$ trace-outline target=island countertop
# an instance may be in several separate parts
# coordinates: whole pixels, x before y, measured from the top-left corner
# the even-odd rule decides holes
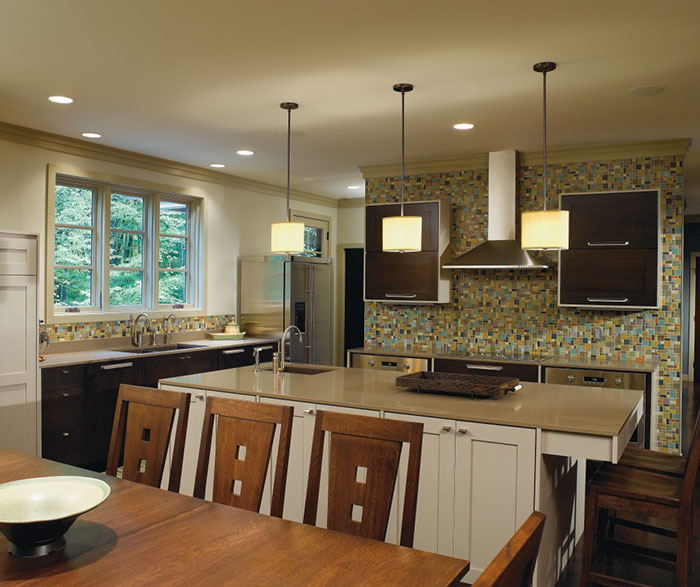
[[[472,399],[407,391],[395,385],[396,373],[352,368],[328,367],[329,371],[311,375],[284,373],[275,376],[269,369],[256,374],[251,366],[160,380],[161,385],[244,394],[304,402],[360,408],[441,418],[601,436],[618,436],[631,414],[643,401],[643,392],[637,391],[525,382],[519,391],[492,399]]]

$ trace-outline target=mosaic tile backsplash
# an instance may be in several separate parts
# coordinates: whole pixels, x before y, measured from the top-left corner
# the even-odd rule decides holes
[[[110,338],[131,337],[129,320],[112,321],[64,323],[47,324],[47,331],[50,343]],[[231,319],[234,315],[214,315],[210,316],[190,317],[180,317],[170,323],[174,332],[221,330],[227,321]],[[165,320],[153,318],[152,322],[156,335],[166,332]]]
[[[628,359],[659,359],[657,424],[659,448],[673,453],[679,450],[681,347],[683,156],[653,157],[548,165],[548,206],[557,207],[559,193],[660,189],[663,252],[661,302],[659,310],[622,312],[557,307],[558,262],[556,253],[537,253],[549,262],[548,270],[453,270],[451,303],[442,305],[402,305],[367,303],[365,313],[365,344],[388,347],[407,346],[419,350],[434,348],[450,351],[474,351],[515,350],[530,352],[555,351],[571,354],[590,354],[598,357]],[[412,201],[439,199],[451,206],[452,218],[451,238],[456,254],[461,254],[487,239],[488,173],[485,169],[407,176],[406,181],[406,199]],[[542,167],[524,166],[517,171],[517,236],[519,240],[519,211],[542,209]],[[367,203],[396,202],[400,178],[367,179]]]

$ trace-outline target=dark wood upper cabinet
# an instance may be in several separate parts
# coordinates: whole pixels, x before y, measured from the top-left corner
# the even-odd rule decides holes
[[[631,309],[654,308],[658,306],[659,282],[659,196],[657,190],[561,195],[561,208],[570,211],[570,248],[561,252],[559,271],[559,304],[565,306]]]
[[[382,218],[400,214],[400,204],[390,204],[370,205],[366,208],[365,300],[401,303],[445,303],[449,301],[450,281],[451,274],[449,270],[441,270],[440,258],[449,244],[450,223],[449,218],[449,207],[438,201],[406,203],[404,209],[404,215],[416,215],[422,217],[422,232],[421,251],[417,253],[382,252]]]
[[[439,246],[439,202],[404,203],[404,216],[422,216],[422,234],[421,251],[437,251]],[[400,204],[389,204],[385,205],[370,205],[366,207],[366,252],[382,252],[382,226],[384,217],[400,215]]]
[[[642,192],[625,192],[605,194],[593,194],[561,195],[561,208],[570,211],[570,249],[616,248],[637,249],[656,249],[658,245],[659,228],[658,191],[646,191]]]

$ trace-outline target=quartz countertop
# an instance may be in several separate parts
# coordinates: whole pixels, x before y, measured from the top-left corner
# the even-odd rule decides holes
[[[465,350],[459,351],[451,351],[441,348],[435,348],[416,350],[409,347],[397,347],[387,348],[379,346],[367,346],[347,350],[351,353],[423,358],[466,359],[473,361],[523,363],[535,363],[543,366],[580,368],[643,372],[652,372],[658,368],[660,362],[655,359],[625,359],[598,357],[587,354],[570,354],[558,352],[549,353],[545,350],[529,353],[505,353],[501,356],[498,352],[482,355],[478,353],[472,354]]]
[[[274,375],[269,369],[256,374],[251,366],[160,380],[162,384],[197,389],[239,393],[313,403],[379,410],[441,418],[604,436],[617,436],[632,412],[643,399],[643,392],[637,391],[525,382],[519,391],[492,399],[472,399],[407,391],[395,385],[396,373],[363,369],[333,368],[329,371],[311,375],[288,373]]]
[[[143,353],[131,352],[127,350],[121,350],[128,348],[128,340],[118,349],[104,349],[57,353],[45,355],[45,360],[39,364],[39,368],[46,368],[79,364],[118,360],[128,360],[179,353],[190,351],[195,352],[210,349],[230,348],[255,344],[276,344],[278,339],[252,338],[246,338],[239,340],[221,340],[201,339],[189,340],[182,342],[173,342],[172,345],[180,345],[180,348],[155,352]]]

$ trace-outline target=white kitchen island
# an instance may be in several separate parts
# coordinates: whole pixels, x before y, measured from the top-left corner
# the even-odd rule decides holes
[[[275,376],[271,371],[254,372],[253,366],[162,380],[160,387],[191,392],[192,397],[181,492],[192,494],[206,396],[221,395],[264,402],[283,403],[295,407],[293,433],[284,517],[301,522],[312,433],[318,408],[424,422],[424,435],[414,547],[471,560],[471,569],[465,580],[472,583],[533,509],[546,513],[547,517],[534,583],[539,587],[553,586],[568,560],[582,531],[585,472],[585,458],[616,462],[643,416],[643,393],[638,391],[527,383],[519,391],[494,399],[469,399],[411,392],[395,387],[396,374],[372,370],[333,368],[313,375],[286,373]],[[399,534],[398,517],[393,512],[386,540],[395,542]],[[403,501],[401,481],[392,508],[399,512]],[[324,525],[325,507],[319,507],[319,525]],[[399,474],[406,475],[403,462]]]

